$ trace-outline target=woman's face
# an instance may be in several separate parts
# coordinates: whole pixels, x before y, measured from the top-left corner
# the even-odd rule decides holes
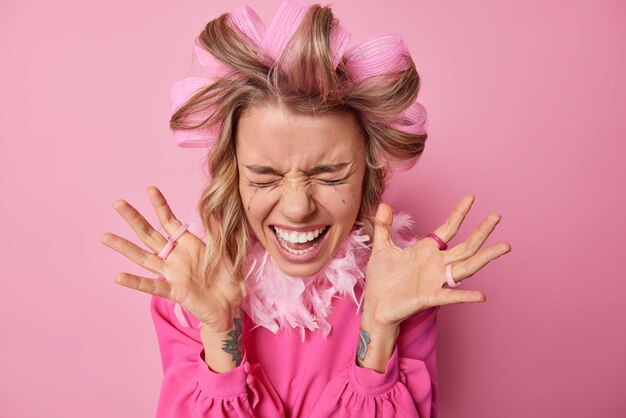
[[[291,276],[309,276],[318,272],[331,258],[353,226],[360,208],[365,167],[365,140],[356,115],[350,112],[308,116],[291,114],[282,106],[263,104],[246,109],[239,118],[236,145],[240,194],[249,224],[257,237],[283,272]]]

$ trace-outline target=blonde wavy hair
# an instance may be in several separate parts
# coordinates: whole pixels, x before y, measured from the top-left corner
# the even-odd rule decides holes
[[[357,220],[362,222],[365,232],[373,238],[373,217],[380,201],[390,172],[388,161],[403,162],[414,159],[422,154],[427,136],[412,134],[392,128],[385,122],[411,105],[417,97],[420,83],[419,75],[410,56],[403,56],[407,61],[406,70],[383,74],[360,81],[351,80],[345,66],[345,56],[334,69],[329,44],[331,29],[339,23],[329,7],[314,4],[309,7],[301,23],[290,40],[283,54],[274,61],[248,37],[229,22],[229,13],[225,13],[208,23],[197,39],[203,49],[236,71],[202,88],[173,113],[169,124],[172,129],[179,130],[209,127],[221,122],[218,140],[209,152],[207,160],[210,182],[204,190],[197,207],[206,232],[205,279],[209,280],[211,273],[220,263],[224,263],[232,276],[239,281],[244,295],[243,276],[249,242],[249,230],[244,208],[239,193],[239,179],[235,149],[238,120],[244,110],[256,104],[271,103],[285,105],[289,111],[299,114],[319,114],[333,112],[352,112],[358,116],[364,135],[366,150],[366,166],[361,204]],[[216,109],[201,123],[190,123],[187,117],[207,109]],[[280,70],[289,52],[289,71]]]

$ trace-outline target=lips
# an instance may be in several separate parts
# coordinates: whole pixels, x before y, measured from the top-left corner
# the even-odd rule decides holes
[[[311,242],[315,241],[327,230],[327,226],[306,231],[297,231],[281,228],[274,226],[273,229],[280,241],[285,243],[289,247],[295,249],[303,249],[309,247]],[[304,244],[302,245],[296,245],[298,244]]]
[[[282,228],[277,225],[270,226],[275,246],[283,257],[293,262],[306,262],[315,258],[326,244],[328,232],[331,227],[330,225],[324,225],[320,226],[316,225],[312,227],[298,228],[301,231],[296,231],[296,228]],[[317,236],[310,240],[308,239],[317,232]]]

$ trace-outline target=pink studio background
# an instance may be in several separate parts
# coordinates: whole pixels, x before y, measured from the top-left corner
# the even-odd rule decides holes
[[[625,197],[618,185],[624,178],[625,16],[625,5],[617,1],[384,1],[336,0],[333,10],[353,35],[351,45],[372,34],[394,31],[402,34],[412,52],[423,82],[420,97],[430,113],[429,136],[425,153],[413,171],[395,177],[386,201],[415,215],[415,234],[425,234],[440,224],[463,194],[476,193],[476,202],[453,243],[459,243],[493,210],[504,216],[485,246],[508,240],[513,252],[490,264],[463,285],[486,292],[488,303],[443,307],[439,317],[440,417],[615,417],[626,412],[623,387],[626,370],[623,295],[626,288],[623,270]],[[158,226],[144,190],[151,184],[159,186],[180,218],[190,218],[204,180],[202,152],[176,148],[168,131],[170,84],[190,74],[192,43],[207,21],[243,2],[239,1],[135,2],[31,1],[4,0],[0,5],[0,138],[2,262],[0,373],[0,417],[154,417],[162,375],[156,337],[149,313],[149,296],[114,284],[114,275],[120,271],[143,272],[138,266],[98,242],[105,230],[133,239],[132,231],[110,206],[116,198],[125,198]],[[280,1],[248,0],[267,23]]]

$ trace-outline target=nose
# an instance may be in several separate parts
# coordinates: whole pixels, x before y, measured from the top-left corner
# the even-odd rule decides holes
[[[310,194],[309,188],[305,185],[300,184],[298,185],[293,185],[290,187],[286,187],[283,193],[281,201],[281,210],[284,216],[293,223],[303,222],[314,212],[316,208],[314,200]]]

